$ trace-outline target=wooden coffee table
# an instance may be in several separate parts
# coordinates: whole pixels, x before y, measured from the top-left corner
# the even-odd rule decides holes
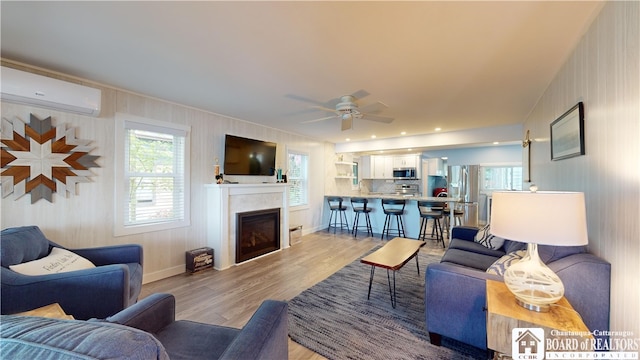
[[[361,263],[371,265],[371,269],[368,296],[369,300],[375,268],[379,267],[387,269],[387,274],[392,307],[395,308],[397,303],[396,288],[396,271],[400,269],[415,256],[418,273],[419,275],[419,264],[417,255],[421,246],[425,246],[425,242],[418,240],[397,237],[391,240],[381,248],[361,259]],[[390,271],[393,271],[393,291],[392,289]]]

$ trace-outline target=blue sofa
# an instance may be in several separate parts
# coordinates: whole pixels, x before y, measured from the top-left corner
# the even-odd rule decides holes
[[[54,303],[59,303],[66,313],[72,315],[77,319],[102,318],[109,316],[135,303],[142,289],[143,265],[143,251],[140,245],[123,245],[69,250],[91,262],[97,267],[88,269],[67,272],[33,276],[20,274],[10,269],[10,266],[40,259],[48,255],[53,247],[65,248],[47,239],[36,225],[3,229],[0,238],[1,265],[0,272],[2,302],[1,300],[1,314],[12,314],[30,310]]]
[[[494,262],[506,254],[526,248],[525,244],[505,239],[504,245],[499,250],[491,250],[473,241],[478,229],[470,227],[455,227],[452,232],[452,240],[440,263],[435,263],[427,265],[425,288],[426,323],[432,344],[439,345],[443,336],[483,349],[487,349],[486,330],[486,279],[502,281],[502,276],[485,272]],[[574,308],[581,316],[586,326],[591,330],[609,330],[611,268],[609,263],[594,255],[586,252],[586,247],[560,247],[540,245],[538,249],[541,259],[562,279],[565,289],[565,296]]]
[[[153,294],[130,307],[104,320],[77,321],[10,315],[3,315],[0,319],[0,352],[4,358],[11,359],[168,359],[288,359],[287,303],[282,301],[265,300],[242,329],[237,329],[188,321],[175,321],[175,298],[169,294]]]

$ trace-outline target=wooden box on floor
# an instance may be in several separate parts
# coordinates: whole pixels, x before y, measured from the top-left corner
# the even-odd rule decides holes
[[[194,273],[210,269],[213,269],[214,262],[213,259],[213,249],[209,247],[205,247],[201,248],[195,249],[186,252],[186,264],[187,272]]]
[[[302,225],[294,225],[289,227],[289,237],[290,245],[296,244],[300,242],[301,241],[302,233]]]

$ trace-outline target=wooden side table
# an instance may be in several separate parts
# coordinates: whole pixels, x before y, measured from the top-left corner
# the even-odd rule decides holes
[[[32,310],[15,314],[15,315],[43,317],[61,319],[74,319],[73,315],[67,315],[57,302],[56,303],[45,306]]]
[[[487,296],[487,344],[488,348],[502,354],[512,356],[512,328],[542,328],[546,339],[557,339],[564,342],[569,338],[566,333],[579,334],[587,334],[591,332],[564,296],[556,305],[551,307],[549,312],[543,313],[527,310],[516,303],[515,296],[511,293],[503,282],[487,280],[486,286]],[[571,337],[577,338],[580,343],[593,336],[587,335]],[[587,341],[590,345],[592,341]]]

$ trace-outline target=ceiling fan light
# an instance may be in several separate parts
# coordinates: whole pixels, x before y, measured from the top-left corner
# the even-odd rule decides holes
[[[342,131],[349,130],[353,128],[353,117],[350,115],[352,114],[346,114],[342,116],[342,120],[341,129]],[[349,116],[344,116],[347,115]]]

